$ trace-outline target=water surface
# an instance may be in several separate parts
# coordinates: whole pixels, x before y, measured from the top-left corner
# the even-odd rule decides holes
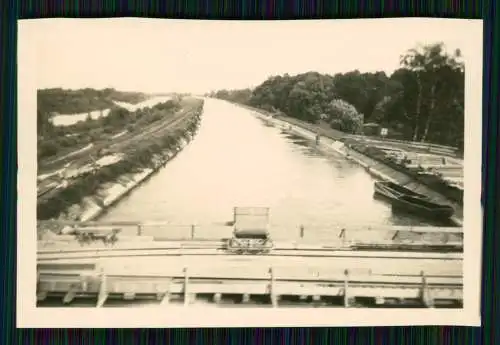
[[[355,226],[406,225],[435,225],[424,220],[403,215],[394,215],[389,204],[373,197],[373,179],[363,168],[339,155],[324,155],[316,149],[313,142],[284,132],[279,128],[266,125],[247,110],[220,100],[206,99],[200,129],[194,140],[169,164],[104,215],[100,220],[166,221],[176,224],[219,224],[232,219],[233,206],[265,206],[271,208],[271,227],[273,232],[282,235],[295,230],[303,223],[306,228],[324,232],[333,227]]]

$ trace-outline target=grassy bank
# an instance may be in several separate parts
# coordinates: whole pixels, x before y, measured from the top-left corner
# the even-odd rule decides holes
[[[65,181],[65,186],[43,198],[39,198],[37,208],[37,218],[41,220],[52,219],[75,220],[89,220],[96,217],[163,166],[177,154],[196,134],[203,108],[203,101],[194,100],[184,106],[188,112],[174,123],[168,122],[163,126],[157,126],[154,131],[144,132],[137,135],[124,142],[116,143],[110,143],[115,155],[119,153],[119,158],[113,163],[86,172],[69,181]]]

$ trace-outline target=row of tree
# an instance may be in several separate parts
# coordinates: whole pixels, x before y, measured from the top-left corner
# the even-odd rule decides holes
[[[363,73],[356,71],[333,75],[328,75],[312,72],[292,76],[288,75],[270,77],[254,89],[232,90],[222,90],[210,93],[210,96],[249,105],[270,111],[283,113],[289,116],[312,123],[327,122],[331,127],[351,133],[362,133],[365,125],[376,125],[387,128],[390,137],[408,140],[438,143],[463,148],[464,122],[464,67],[459,49],[451,53],[447,52],[443,43],[437,43],[417,47],[406,52],[401,56],[399,69],[388,76],[385,72]]]

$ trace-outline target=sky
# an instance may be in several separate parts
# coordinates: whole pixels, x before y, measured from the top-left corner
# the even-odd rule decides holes
[[[210,21],[125,18],[127,19],[43,19],[23,21],[29,30],[19,30],[19,37],[36,43],[37,89],[57,87],[76,89],[85,87],[98,88],[112,87],[122,91],[138,91],[151,93],[178,92],[203,93],[220,89],[233,89],[257,86],[270,76],[287,73],[291,75],[312,71],[331,74],[356,70],[363,72],[384,71],[389,74],[399,67],[400,55],[419,44],[426,44],[442,41],[450,52],[459,47],[466,59],[467,46],[463,43],[477,33],[482,24],[478,21],[446,19],[400,19],[296,21]]]

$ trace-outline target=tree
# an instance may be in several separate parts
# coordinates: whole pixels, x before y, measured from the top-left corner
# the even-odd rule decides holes
[[[463,73],[464,66],[459,60],[461,56],[460,50],[457,49],[451,56],[444,51],[444,43],[437,43],[411,49],[401,57],[401,64],[403,68],[413,72],[417,85],[417,98],[414,116],[413,139],[415,142],[420,135],[420,141],[426,141],[431,124],[435,117],[438,100],[438,97],[446,93],[446,87],[448,87],[446,80],[446,74]],[[422,112],[424,105],[424,97],[428,102],[425,109],[426,113]],[[422,124],[423,124],[423,132],[420,134]],[[461,102],[454,98],[453,102]]]
[[[330,104],[330,120],[335,124],[340,125],[340,130],[350,133],[356,134],[361,133],[364,119],[363,114],[358,113],[354,106],[340,99],[334,99]]]

